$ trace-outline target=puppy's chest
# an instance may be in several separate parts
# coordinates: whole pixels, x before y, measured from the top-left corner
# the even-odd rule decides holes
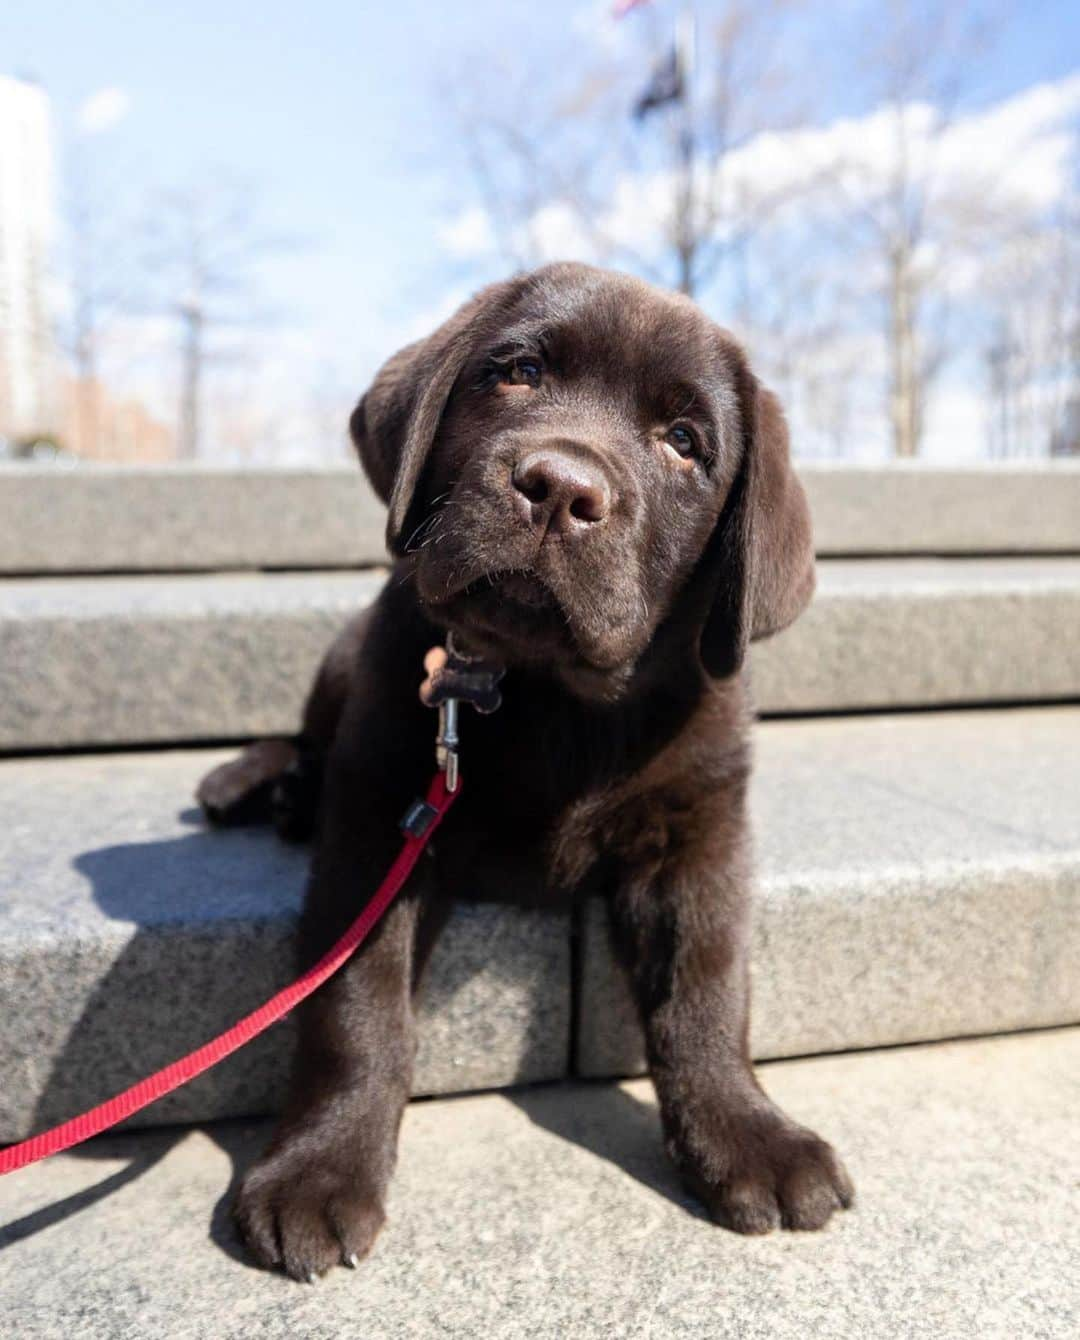
[[[552,809],[530,803],[527,793],[504,790],[498,794],[474,783],[466,809],[463,803],[462,826],[442,843],[447,877],[469,898],[541,905],[559,905],[583,893],[600,891],[622,870],[655,871],[690,848],[703,822],[697,802],[689,805],[676,788],[644,787],[638,779],[592,788]]]
[[[531,905],[558,905],[576,894],[596,864],[599,846],[596,833],[574,805],[553,811],[525,788],[511,781],[497,787],[483,785],[473,772],[457,811],[435,842],[442,873],[458,895],[474,900],[508,902]]]
[[[458,887],[470,889],[475,897],[548,902],[602,886],[628,868],[646,874],[692,853],[713,825],[713,814],[725,787],[716,772],[723,750],[685,747],[687,737],[678,731],[662,732],[654,743],[643,730],[600,730],[565,712],[527,712],[511,695],[495,717],[468,719],[463,735],[462,765],[466,785],[453,842],[445,842],[448,873]],[[696,728],[689,737],[700,741],[706,737]]]

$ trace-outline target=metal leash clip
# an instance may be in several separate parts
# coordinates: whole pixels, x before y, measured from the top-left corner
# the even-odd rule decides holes
[[[452,793],[457,790],[459,782],[459,706],[464,701],[482,714],[494,712],[501,705],[501,695],[497,686],[505,673],[501,666],[463,652],[449,633],[444,651],[433,649],[424,660],[428,675],[421,689],[422,700],[428,705],[438,707],[439,717],[436,745],[436,760],[439,770],[445,773],[446,789]]]
[[[445,773],[446,789],[452,793],[457,790],[459,775],[459,750],[458,717],[459,700],[453,696],[444,700],[439,707],[438,730],[436,741],[436,761],[438,769]]]

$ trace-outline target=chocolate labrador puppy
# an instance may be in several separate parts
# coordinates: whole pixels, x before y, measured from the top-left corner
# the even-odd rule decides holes
[[[742,668],[748,642],[782,629],[808,604],[815,580],[806,498],[790,467],[786,427],[776,399],[757,382],[739,346],[687,299],[584,264],[558,264],[486,288],[430,337],[407,347],[386,364],[352,416],[351,431],[372,485],[389,507],[387,539],[397,565],[376,604],[341,635],[317,676],[298,742],[263,742],[206,779],[199,795],[212,818],[252,817],[272,792],[281,826],[295,836],[316,825],[316,843],[300,941],[306,963],[340,934],[397,853],[400,816],[431,774],[435,720],[417,696],[425,654],[451,634],[464,653],[505,669],[500,710],[463,719],[463,794],[403,893],[354,960],[303,1007],[289,1103],[268,1149],[243,1180],[235,1218],[256,1259],[302,1280],[365,1256],[380,1228],[415,1051],[412,996],[450,899],[457,895],[545,903],[600,893],[639,1007],[668,1150],[685,1182],[722,1224],[742,1233],[819,1228],[853,1197],[849,1178],[829,1145],[776,1108],[756,1082],[747,1049],[750,858],[746,818],[750,711]]]

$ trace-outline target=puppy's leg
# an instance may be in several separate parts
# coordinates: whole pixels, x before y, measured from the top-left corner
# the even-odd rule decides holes
[[[259,1263],[284,1269],[293,1279],[311,1279],[338,1262],[353,1264],[368,1252],[384,1220],[385,1195],[395,1161],[399,1122],[410,1092],[414,1051],[412,991],[418,970],[416,946],[422,905],[429,903],[434,878],[426,855],[406,886],[354,958],[301,1008],[299,1039],[286,1111],[267,1151],[244,1178],[233,1210],[240,1230]],[[325,818],[308,891],[301,936],[304,958],[310,962],[336,938],[382,879],[399,846],[396,819],[332,763],[327,778]]]
[[[742,1233],[762,1233],[778,1227],[821,1229],[836,1209],[852,1204],[853,1186],[831,1146],[790,1119],[768,1099],[755,1078],[748,1054],[748,911],[750,882],[740,824],[717,824],[691,856],[680,850],[648,871],[627,872],[611,903],[614,938],[631,980],[645,1029],[650,1071],[657,1090],[667,1148],[688,1187],[723,1225]],[[724,829],[737,840],[723,842]]]

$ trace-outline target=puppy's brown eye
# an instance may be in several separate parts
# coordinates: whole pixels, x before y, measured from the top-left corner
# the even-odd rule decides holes
[[[697,451],[697,441],[691,429],[681,425],[673,426],[668,432],[665,440],[680,456],[687,457],[693,456]]]
[[[524,358],[515,360],[504,370],[504,380],[510,384],[517,385],[525,385],[535,388],[539,386],[542,378],[542,369],[540,363],[536,360]]]

